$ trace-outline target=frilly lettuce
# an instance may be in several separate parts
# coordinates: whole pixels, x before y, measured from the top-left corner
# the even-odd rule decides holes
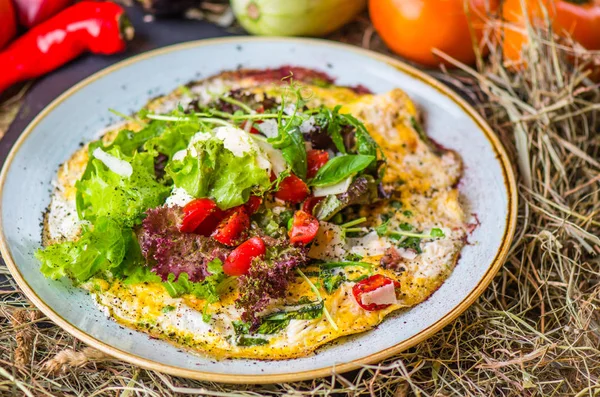
[[[35,255],[42,264],[41,269],[42,273],[49,278],[57,279],[67,275],[78,282],[83,282],[100,272],[111,271],[118,271],[117,267],[131,265],[138,259],[136,253],[139,249],[136,239],[131,229],[124,229],[115,221],[106,217],[98,217],[93,227],[84,225],[81,237],[75,241],[68,241],[52,245],[43,250],[37,251]]]
[[[260,192],[264,191],[270,187],[270,176],[266,170],[260,167],[257,158],[257,154],[255,150],[245,153],[241,157],[235,156],[232,152],[225,148],[223,142],[216,137],[211,138],[194,143],[188,151],[188,155],[181,159],[170,161],[166,168],[167,174],[173,179],[175,186],[185,189],[192,197],[208,197],[214,199],[221,209],[228,209],[245,203],[253,191]]]
[[[123,177],[108,169],[104,163],[97,159],[91,159],[84,175],[76,184],[77,190],[76,201],[79,218],[94,223],[98,217],[109,217],[116,220],[124,225],[132,226],[139,223],[145,210],[162,204],[172,189],[157,181],[155,176],[154,165],[154,157],[147,152],[139,153],[135,152],[131,158],[121,152],[120,147],[116,146],[106,152],[110,155],[130,163],[133,169],[131,177]]]

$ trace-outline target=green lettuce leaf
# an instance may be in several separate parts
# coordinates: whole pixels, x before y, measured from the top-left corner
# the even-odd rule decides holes
[[[196,121],[191,121],[187,122],[178,122],[168,126],[161,134],[150,139],[144,144],[144,149],[156,157],[159,153],[168,156],[170,160],[175,153],[186,148],[192,136],[196,134],[201,128],[200,124]]]
[[[69,276],[77,282],[83,282],[98,273],[116,269],[123,264],[132,266],[136,260],[135,251],[140,249],[131,228],[123,228],[115,221],[106,217],[98,217],[93,227],[84,226],[81,237],[75,241],[68,241],[52,245],[44,249],[38,250],[35,255],[41,263],[41,272],[47,277],[54,279]]]
[[[252,191],[266,191],[270,186],[269,176],[265,169],[259,167],[255,153],[246,153],[240,157],[235,156],[231,151],[225,149],[222,141],[214,137],[209,139],[196,142],[193,147],[198,155],[193,156],[189,154],[181,160],[174,160],[169,162],[165,170],[173,180],[176,186],[185,189],[192,197],[208,197],[213,199],[218,205],[223,210],[243,204],[248,200]]]
[[[187,273],[181,273],[176,281],[174,279],[174,275],[170,274],[167,280],[163,284],[171,297],[175,298],[185,294],[191,294],[201,299],[205,299],[209,302],[215,302],[219,300],[219,295],[217,289],[218,286],[226,277],[223,272],[221,259],[216,258],[207,264],[209,271],[213,274],[200,282],[190,282]]]
[[[162,184],[156,180],[154,168],[154,157],[148,153],[134,153],[132,157],[128,157],[120,151],[119,147],[115,147],[106,153],[131,163],[133,170],[131,177],[123,177],[111,171],[98,159],[92,158],[88,164],[85,175],[76,183],[77,190],[76,201],[79,218],[94,223],[98,217],[109,217],[118,221],[125,225],[132,226],[140,222],[143,214],[147,209],[161,205],[171,191],[171,187]]]

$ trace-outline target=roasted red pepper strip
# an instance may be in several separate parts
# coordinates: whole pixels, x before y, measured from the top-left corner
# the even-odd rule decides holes
[[[223,270],[226,275],[233,276],[239,276],[247,273],[251,265],[254,258],[263,256],[266,251],[265,245],[262,239],[258,237],[252,237],[240,245],[231,252],[227,258],[223,266]]]
[[[307,244],[313,240],[317,234],[319,227],[319,221],[312,215],[302,210],[299,210],[295,212],[292,223],[292,227],[288,233],[290,238],[290,242],[294,244]]]
[[[362,303],[362,294],[374,291],[388,284],[393,283],[395,288],[400,288],[400,282],[391,279],[380,274],[376,274],[356,283],[353,287],[352,291],[358,305],[365,310],[370,311],[382,310],[390,306],[389,304],[377,304],[373,303],[366,305]]]
[[[12,0],[0,0],[0,49],[4,47],[16,34],[16,20],[15,11],[13,7]],[[2,73],[0,73],[0,77],[4,73],[3,69],[7,67],[7,64],[2,64]],[[0,88],[0,92],[2,91]]]
[[[250,225],[250,220],[246,210],[242,205],[231,210],[229,215],[221,221],[211,236],[216,240],[226,245],[233,246],[237,245],[239,243],[240,239],[244,237],[246,231]]]
[[[53,70],[87,51],[98,54],[112,54],[123,51],[126,46],[126,40],[133,38],[133,30],[124,12],[123,8],[113,2],[100,2],[82,1],[62,11],[48,20],[38,25],[10,44],[4,51],[0,52],[0,64],[2,68],[0,75],[0,92],[17,82],[37,77]]]

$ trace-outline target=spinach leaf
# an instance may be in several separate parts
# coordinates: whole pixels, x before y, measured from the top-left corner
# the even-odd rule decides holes
[[[329,294],[338,289],[343,282],[346,281],[346,277],[344,273],[340,272],[340,273],[335,274],[329,269],[323,269],[321,273],[320,277],[322,281],[322,285],[326,292]]]
[[[236,336],[235,341],[238,346],[263,345],[268,343],[268,339],[258,338],[253,335],[270,335],[278,333],[285,329],[289,324],[292,319],[299,319],[304,320],[320,318],[325,304],[321,301],[316,303],[312,302],[296,310],[275,312],[262,318],[259,327],[253,332],[251,332],[251,324],[240,321],[235,321],[232,323]]]
[[[262,338],[250,337],[244,335],[240,335],[235,338],[235,342],[237,346],[244,346],[242,347],[252,346],[265,345],[269,343],[270,342],[266,339]]]
[[[297,310],[291,311],[282,311],[271,314],[265,317],[263,321],[272,321],[298,319],[303,320],[314,319],[318,318],[322,315],[324,304],[325,303],[321,301],[316,303],[304,306]]]
[[[374,155],[362,155],[346,155],[335,157],[327,162],[323,167],[321,167],[311,182],[311,186],[326,186],[335,184],[363,170],[371,164],[376,158]]]

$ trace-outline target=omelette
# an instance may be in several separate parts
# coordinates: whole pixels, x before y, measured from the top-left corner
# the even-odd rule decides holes
[[[43,274],[52,279],[67,277],[90,294],[102,311],[119,323],[193,351],[217,358],[286,359],[307,356],[319,347],[341,337],[373,329],[393,312],[408,309],[426,300],[452,272],[466,239],[467,225],[457,186],[462,174],[462,161],[456,153],[434,143],[424,132],[416,106],[400,88],[376,96],[363,87],[336,86],[330,77],[320,72],[296,67],[231,71],[182,86],[167,95],[153,99],[139,112],[99,133],[99,139],[84,145],[59,167],[50,203],[44,217],[43,246],[37,253]]]

